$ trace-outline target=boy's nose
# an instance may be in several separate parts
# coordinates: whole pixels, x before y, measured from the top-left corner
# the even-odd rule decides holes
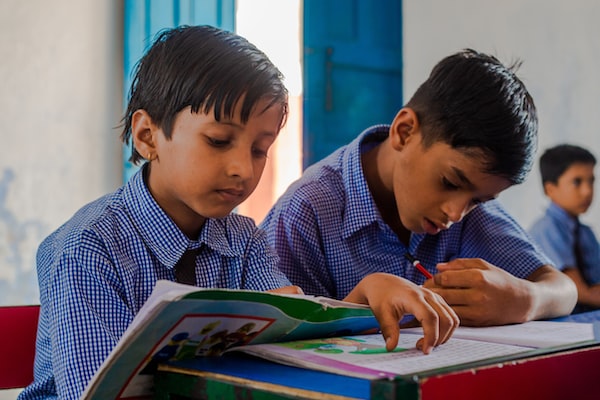
[[[456,223],[461,221],[465,214],[457,209],[456,210],[452,210],[451,212],[446,213],[450,222],[452,223]]]
[[[252,156],[251,152],[238,151],[236,152],[231,152],[228,156],[226,167],[226,172],[228,176],[237,177],[241,178],[243,180],[247,180],[252,178],[254,173],[253,170]]]
[[[586,185],[582,185],[582,191],[585,196],[593,195],[594,189],[593,184],[588,184]]]
[[[446,205],[445,209],[443,210],[446,215],[451,223],[456,223],[461,221],[464,217],[473,207],[470,201],[465,201],[460,199],[456,199],[453,201],[449,201]]]

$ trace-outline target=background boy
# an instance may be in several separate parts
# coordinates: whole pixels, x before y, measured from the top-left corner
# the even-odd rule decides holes
[[[569,314],[575,304],[577,295],[574,284],[550,265],[550,261],[531,244],[525,232],[495,199],[505,189],[524,180],[532,165],[537,141],[537,116],[533,101],[523,84],[514,73],[515,67],[505,67],[496,58],[471,50],[465,50],[441,60],[404,108],[400,110],[390,125],[377,125],[366,130],[355,140],[309,168],[278,200],[261,225],[281,258],[280,267],[294,284],[300,285],[306,293],[343,298],[365,275],[380,271],[404,277],[420,284],[426,280],[404,256],[407,252],[416,256],[436,276],[423,284],[441,295],[457,312],[462,324],[475,325],[505,324]]]
[[[546,150],[540,158],[540,171],[545,195],[550,199],[550,203],[544,215],[534,222],[529,231],[534,240],[551,259],[555,267],[564,272],[576,285],[578,292],[578,303],[573,312],[578,312],[600,308],[600,246],[595,235],[590,227],[579,222],[579,217],[588,210],[593,200],[595,176],[594,171],[596,160],[592,153],[581,147],[568,144],[561,144]]]
[[[267,245],[264,233],[256,228],[252,219],[229,213],[251,194],[261,177],[269,148],[277,137],[287,115],[287,94],[280,72],[261,51],[240,36],[208,26],[176,28],[162,33],[137,65],[124,122],[122,141],[133,143],[131,162],[147,161],[123,187],[88,204],[41,243],[37,256],[41,311],[38,330],[34,380],[20,395],[20,399],[53,398],[76,399],[115,345],[150,294],[158,279],[176,280],[203,287],[299,292],[277,268],[277,258]],[[447,340],[458,323],[456,315],[438,294],[386,274],[374,274],[364,279],[348,296],[347,300],[369,304],[377,317],[389,348],[395,348],[398,338],[398,321],[407,311],[423,322],[424,336],[416,345],[426,352]],[[405,290],[378,290],[381,286]]]

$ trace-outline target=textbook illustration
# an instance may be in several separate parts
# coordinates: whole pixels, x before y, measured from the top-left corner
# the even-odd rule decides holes
[[[279,294],[251,291],[219,289],[206,289],[160,280],[149,298],[87,387],[82,399],[131,399],[150,398],[153,393],[153,376],[159,363],[220,355],[229,349],[257,344],[364,334],[376,334],[379,330],[379,325],[372,312],[367,306],[321,297]]]

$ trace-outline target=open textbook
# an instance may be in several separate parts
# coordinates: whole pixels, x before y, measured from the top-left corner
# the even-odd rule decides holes
[[[218,289],[206,289],[165,281],[158,281],[151,295],[134,319],[116,346],[89,383],[83,395],[82,399],[119,399],[152,397],[153,377],[158,363],[207,356],[217,356],[229,348],[253,344],[371,333],[379,332],[379,326],[371,310],[366,306],[327,298],[302,295],[287,295],[253,291]]]
[[[495,362],[534,354],[541,349],[551,349],[595,341],[594,325],[585,323],[534,321],[523,324],[481,328],[459,327],[448,342],[434,349],[431,354],[425,355],[414,347],[422,334],[422,328],[401,329],[399,346],[392,352],[387,352],[377,321],[368,307],[321,297],[276,294],[241,290],[203,289],[160,280],[151,295],[116,346],[86,388],[82,399],[133,399],[150,398],[153,393],[153,377],[159,363],[187,364],[197,357],[223,356],[228,357],[227,353],[240,351],[280,363],[369,379],[391,379],[399,376],[455,369],[475,363]]]
[[[379,334],[358,335],[246,346],[230,350],[239,351],[284,364],[369,379],[392,378],[404,375],[423,374],[430,372],[440,373],[446,370],[454,370],[470,364],[482,365],[486,360],[501,361],[539,353],[541,349],[547,350],[564,348],[577,344],[594,343],[598,336],[598,327],[587,323],[540,321],[533,321],[522,324],[476,328],[458,327],[448,342],[435,348],[428,356],[415,348],[416,341],[424,335],[421,328],[401,329],[399,344],[393,352],[386,352],[383,337]]]

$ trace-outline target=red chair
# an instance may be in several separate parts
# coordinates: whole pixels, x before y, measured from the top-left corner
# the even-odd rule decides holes
[[[28,305],[26,306],[6,306],[0,307],[0,353],[2,356],[2,362],[0,362],[0,389],[10,389],[23,388],[33,381],[33,370],[37,329],[40,307],[39,305]]]

